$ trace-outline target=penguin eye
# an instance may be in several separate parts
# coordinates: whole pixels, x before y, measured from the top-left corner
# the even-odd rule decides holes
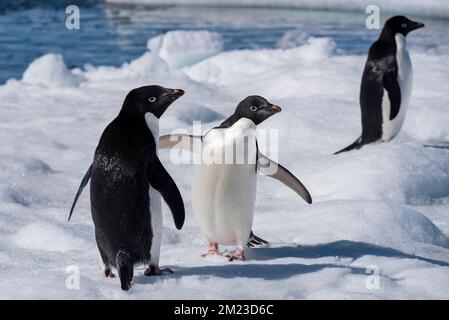
[[[401,26],[403,27],[401,28],[406,28],[407,26],[406,22],[405,24],[404,22]]]
[[[156,101],[156,97],[151,97],[147,100],[152,103]]]
[[[258,108],[255,106],[250,106],[250,110],[254,112],[255,110],[256,112]]]

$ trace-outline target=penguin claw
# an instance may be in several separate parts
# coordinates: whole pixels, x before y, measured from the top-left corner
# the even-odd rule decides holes
[[[173,274],[174,272],[173,270],[167,267],[167,268],[160,269],[158,266],[150,266],[144,271],[144,275],[149,276],[157,276],[165,274],[163,273],[168,273]]]
[[[227,257],[229,262],[236,261],[245,261],[245,257],[243,255],[239,255],[233,254],[232,255],[228,255],[225,257]]]
[[[109,269],[106,269],[104,272],[105,277],[110,278],[114,278],[116,277],[114,273]]]
[[[218,244],[210,244],[207,252],[200,255],[203,257],[209,256],[212,255],[217,255],[221,256],[223,254],[219,251]]]
[[[227,257],[229,262],[236,261],[234,260],[240,261],[244,261],[245,259],[244,253],[242,249],[236,249],[236,250],[232,255],[228,255],[225,257]]]

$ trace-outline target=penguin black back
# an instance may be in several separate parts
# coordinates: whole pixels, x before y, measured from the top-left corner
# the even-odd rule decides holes
[[[397,49],[396,35],[400,34],[403,38],[410,32],[424,26],[424,24],[410,20],[403,16],[396,16],[387,20],[381,33],[377,41],[373,43],[369,50],[361,82],[360,96],[360,100],[362,127],[362,135],[351,145],[335,153],[335,154],[361,147],[366,144],[378,141],[383,139],[383,126],[386,118],[389,122],[396,118],[400,111],[402,100],[404,99],[398,79],[399,68],[397,58]],[[402,121],[398,121],[392,125],[398,127],[393,130],[398,131],[402,125]],[[388,110],[383,110],[385,97],[387,100]],[[384,137],[385,141],[392,139],[394,134]],[[383,115],[383,112],[389,112],[389,115]]]
[[[169,105],[183,94],[182,90],[167,89],[159,86],[145,86],[131,91],[127,96],[119,114],[107,127],[103,133],[98,144],[91,169],[91,183],[90,188],[92,217],[94,222],[97,245],[106,270],[112,266],[117,268],[121,283],[121,287],[125,290],[129,289],[133,275],[133,264],[149,262],[152,239],[149,189],[150,185],[160,193],[172,211],[176,227],[180,230],[184,221],[184,204],[178,188],[157,157],[155,138],[146,124],[145,116],[148,112],[158,119],[165,111]]]

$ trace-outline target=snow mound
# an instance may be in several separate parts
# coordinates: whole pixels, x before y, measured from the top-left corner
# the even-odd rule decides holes
[[[343,153],[337,156],[330,157],[320,165],[321,171],[316,167],[317,173],[308,179],[314,194],[322,200],[353,199],[368,200],[378,200],[387,199],[399,203],[411,205],[416,204],[433,204],[449,196],[449,164],[447,160],[447,151],[435,148],[425,148],[415,145],[378,144],[365,147],[355,153]]]
[[[147,45],[151,52],[157,53],[159,57],[166,61],[171,70],[177,69],[194,64],[218,53],[223,50],[223,40],[219,34],[207,31],[170,31],[163,35],[158,36],[149,40]]]
[[[42,56],[34,60],[28,67],[23,74],[22,81],[25,83],[35,85],[43,85],[49,87],[66,87],[75,86],[79,83],[79,79],[69,71],[61,55],[50,53]]]
[[[421,244],[449,248],[449,238],[425,216],[414,209],[389,202],[373,201],[330,201],[325,203],[318,203],[308,208],[293,241],[299,244],[308,244],[327,243],[344,240],[367,243],[396,249],[412,254],[425,254],[422,248],[427,248]]]
[[[168,64],[156,54],[152,52],[145,52],[143,55],[129,62],[124,62],[121,67],[101,66],[95,67],[91,65],[85,65],[85,71],[81,74],[90,81],[98,81],[118,79],[123,79],[137,77],[146,77],[157,74],[164,74],[168,72]]]
[[[331,56],[335,49],[335,43],[331,40],[327,38],[319,38],[309,37],[304,45],[286,50],[280,49],[254,50],[242,50],[225,52],[205,60],[186,69],[186,74],[194,80],[224,86],[231,84],[236,87],[246,88],[249,86],[254,87],[254,83],[247,80],[250,78],[259,77],[257,84],[262,91],[265,87],[273,87],[277,97],[286,93],[291,93],[284,85],[291,82],[290,78],[286,78],[278,79],[277,74],[283,74],[287,77],[290,77],[290,70],[298,65],[306,64],[311,65],[315,61],[321,60]],[[297,92],[297,87],[291,89]],[[282,86],[282,90],[278,89]]]
[[[60,252],[65,252],[71,250],[82,250],[86,245],[85,240],[73,236],[65,230],[61,228],[49,224],[39,223],[34,223],[24,227],[11,237],[11,241],[17,246],[27,249]]]

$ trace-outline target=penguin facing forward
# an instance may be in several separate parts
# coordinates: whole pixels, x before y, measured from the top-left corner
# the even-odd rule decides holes
[[[185,217],[184,203],[177,186],[158,158],[158,120],[169,106],[177,99],[183,95],[185,91],[178,89],[169,89],[158,86],[145,86],[130,91],[126,97],[119,114],[105,129],[96,148],[93,162],[82,181],[73,203],[69,218],[83,189],[91,178],[90,191],[91,211],[94,224],[96,241],[104,267],[105,277],[115,277],[110,268],[114,267],[118,270],[122,290],[129,290],[133,276],[133,267],[137,264],[149,264],[149,268],[145,271],[146,276],[160,273],[158,264],[162,227],[162,216],[160,202],[161,194],[172,213],[176,227],[181,230]]]
[[[227,257],[231,260],[245,260],[244,247],[247,243],[265,241],[253,235],[252,229],[258,170],[282,182],[292,189],[309,203],[313,202],[310,194],[301,182],[286,169],[268,158],[258,150],[256,135],[256,126],[271,116],[281,111],[280,107],[272,104],[262,97],[258,96],[249,96],[239,103],[234,113],[217,127],[211,129],[203,136],[173,135],[161,136],[160,141],[160,148],[168,148],[191,149],[196,144],[201,144],[202,164],[196,164],[192,180],[192,202],[193,210],[201,229],[209,244],[208,252],[202,256],[219,254],[219,244],[228,245],[237,245],[235,252]],[[211,155],[219,155],[223,161],[214,161],[204,160]],[[239,162],[238,155],[232,154],[232,150],[241,150],[242,154]]]
[[[336,154],[354,149],[360,149],[363,145],[375,142],[386,142],[392,140],[399,132],[403,124],[410,98],[412,83],[412,65],[406,45],[406,37],[409,32],[424,27],[424,23],[412,21],[403,16],[396,16],[387,20],[377,41],[370,47],[362,78],[360,94],[361,117],[362,123],[362,135],[351,145],[335,153]]]

